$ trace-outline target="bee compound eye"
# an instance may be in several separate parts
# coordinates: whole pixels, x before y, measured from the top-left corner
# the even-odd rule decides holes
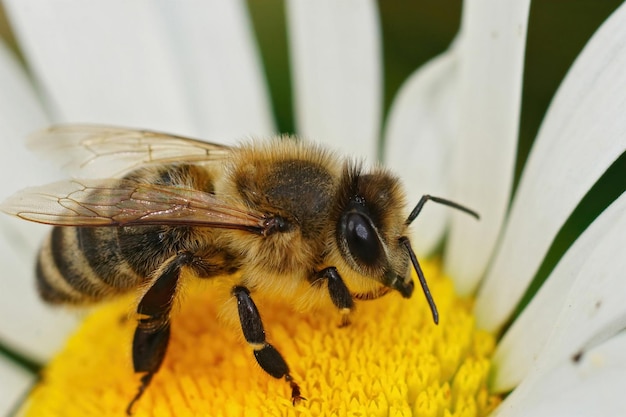
[[[349,213],[345,216],[344,231],[344,236],[346,240],[348,248],[354,258],[367,265],[375,264],[379,259],[382,249],[377,235],[370,221],[363,215],[359,213]]]

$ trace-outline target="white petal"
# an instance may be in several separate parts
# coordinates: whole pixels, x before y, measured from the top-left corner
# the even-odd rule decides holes
[[[377,150],[381,116],[382,76],[380,29],[375,1],[368,0],[315,0],[291,0],[286,3],[294,90],[295,116],[298,133],[302,136],[329,144],[350,155],[365,157],[374,160]]]
[[[44,162],[43,163],[25,148],[25,138],[28,133],[47,124],[48,118],[24,72],[4,43],[0,42],[0,97],[0,142],[2,146],[2,152],[0,152],[0,172],[5,179],[11,179],[11,181],[4,181],[0,189],[0,200],[4,199],[17,190],[45,179],[49,179],[55,170]]]
[[[457,131],[456,113],[449,111],[457,101],[457,84],[458,56],[456,47],[450,50],[426,64],[412,75],[401,88],[391,107],[385,129],[385,163],[401,176],[410,199],[417,201],[422,194],[430,194],[444,197],[449,194],[448,188],[450,160],[450,154]],[[448,218],[449,210],[426,205],[415,224],[414,231],[413,246],[417,253],[429,254],[441,240]]]
[[[551,417],[555,416],[582,417],[592,416],[619,417],[626,415],[626,397],[623,390],[626,384],[626,333],[621,333],[612,339],[588,352],[578,362],[566,357],[547,373],[527,378],[500,406],[493,415],[498,417]]]
[[[188,103],[187,110],[198,126],[199,134],[203,139],[222,143],[231,142],[249,136],[267,136],[275,133],[270,103],[252,28],[245,4],[242,0],[216,1],[173,2],[161,0],[159,11],[166,19],[171,39],[171,45],[177,58],[176,66],[180,70]]]
[[[26,371],[8,360],[0,354],[0,415],[7,416],[11,415],[10,413],[16,410],[16,406],[19,405],[36,379],[35,375]]]
[[[48,228],[44,226],[27,223],[0,213],[0,261],[3,271],[0,281],[0,317],[4,318],[0,323],[0,340],[36,359],[46,360],[59,346],[73,327],[75,320],[62,313],[52,312],[45,308],[36,293],[34,283],[34,258],[36,250]],[[13,58],[7,51],[4,44],[0,43],[0,93],[0,137],[3,150],[0,154],[0,167],[2,176],[11,180],[2,182],[0,189],[1,199],[23,187],[59,178],[60,173],[48,166],[26,150],[22,138],[28,133],[47,124],[47,118],[30,84]]]
[[[248,20],[241,2],[187,2],[175,7],[168,2],[142,1],[130,2],[109,0],[92,2],[72,1],[50,3],[39,0],[17,0],[7,4],[26,56],[58,113],[56,119],[63,121],[97,122],[145,127],[192,135],[203,135],[216,140],[230,139],[254,133],[267,134],[273,131],[267,96],[253,44]]]
[[[509,201],[513,177],[520,110],[521,92],[529,0],[510,2],[492,1],[464,2],[464,8],[461,35],[459,93],[460,105],[459,141],[455,148],[453,196],[456,201],[477,210],[482,216],[479,223],[460,213],[453,213],[451,231],[447,244],[445,264],[447,272],[455,279],[459,294],[468,294],[474,291],[485,270],[496,243]]]
[[[22,49],[55,112],[55,121],[110,123],[189,133],[193,126],[189,118],[174,54],[168,46],[167,31],[154,2],[141,1],[127,2],[113,0],[88,2],[73,0],[62,2],[48,2],[44,0],[7,1],[7,9]]]
[[[476,310],[478,326],[494,331],[506,320],[532,279],[553,239],[583,196],[605,171],[626,148],[626,93],[626,5],[622,5],[603,25],[590,41],[572,67],[558,91],[545,119],[530,155],[511,209],[511,214],[493,264],[478,296]]]
[[[43,127],[48,123],[48,119],[34,91],[22,69],[3,43],[0,42],[0,95],[0,139],[2,147],[0,154],[0,168],[4,178],[10,178],[10,181],[3,181],[0,186],[0,199],[3,199],[19,189],[50,178],[54,171],[52,167],[41,161],[25,148],[25,137],[34,130]]]
[[[613,318],[626,317],[626,307],[622,304],[626,296],[626,290],[622,282],[623,273],[626,263],[620,253],[626,245],[626,192],[600,215],[576,241],[563,257],[542,287],[500,342],[493,359],[495,366],[492,388],[497,391],[508,391],[520,382],[530,370],[552,334],[556,335],[565,330],[561,316],[571,318],[573,326],[567,328],[574,334],[566,339],[572,346],[561,346],[570,350],[579,348],[581,344],[590,342],[586,338],[600,334],[599,328],[605,330],[605,323],[613,323]],[[584,318],[578,321],[578,314],[595,314],[595,304],[601,296],[604,300],[599,308],[610,318],[597,325],[587,322]],[[593,291],[588,284],[602,287]],[[573,352],[561,351],[561,355],[565,356]],[[610,280],[606,277],[609,273],[614,278]]]

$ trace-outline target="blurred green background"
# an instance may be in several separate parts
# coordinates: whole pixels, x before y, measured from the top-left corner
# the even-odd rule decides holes
[[[622,2],[618,0],[536,0],[531,4],[526,54],[518,155],[515,181],[517,182],[528,153],[549,103],[562,79],[575,58],[595,30]],[[387,113],[392,99],[405,79],[423,63],[445,50],[455,35],[460,21],[462,2],[457,0],[443,2],[432,0],[382,0],[378,2],[381,15],[384,53],[385,99],[384,108]],[[279,128],[284,132],[293,132],[294,128],[283,0],[247,0],[259,43]],[[569,245],[600,212],[626,188],[626,159],[623,155],[590,192],[558,235],[526,298],[531,297]],[[20,54],[4,14],[0,9],[0,35]]]

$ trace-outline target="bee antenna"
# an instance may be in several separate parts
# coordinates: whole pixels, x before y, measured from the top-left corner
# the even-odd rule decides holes
[[[439,318],[437,308],[429,289],[425,278],[416,256],[407,237],[402,237],[400,240],[407,250],[413,266],[417,274],[421,286],[427,301],[430,307],[435,324],[438,324]],[[477,212],[459,204],[446,199],[429,195],[423,195],[408,217],[405,223],[407,225],[411,224],[420,213],[425,203],[429,200],[460,210],[474,217],[478,220],[480,217]]]
[[[416,272],[421,286],[423,291],[432,313],[433,319],[435,324],[438,324],[439,320],[438,310],[428,286],[424,275],[416,256],[407,237],[403,237],[399,239],[406,248],[414,268]]]
[[[459,204],[446,199],[429,195],[423,195],[417,204],[408,217],[405,223],[407,225],[411,224],[420,213],[426,201],[431,200],[438,203],[457,209],[466,213],[474,217],[478,220],[480,219],[479,214],[473,210]]]

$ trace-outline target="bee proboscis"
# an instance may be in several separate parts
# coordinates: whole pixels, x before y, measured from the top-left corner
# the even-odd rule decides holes
[[[88,304],[134,290],[143,291],[136,310],[139,315],[132,346],[134,371],[142,374],[139,389],[126,408],[128,414],[162,364],[170,336],[170,313],[185,271],[198,280],[237,275],[238,282],[231,287],[244,336],[262,369],[275,378],[284,378],[290,385],[293,404],[304,398],[281,353],[266,340],[263,324],[251,294],[269,289],[293,300],[303,284],[311,291],[323,292],[340,313],[342,325],[347,325],[356,300],[372,300],[395,290],[408,299],[415,290],[410,269],[414,267],[436,324],[439,315],[408,237],[408,228],[429,199],[479,217],[475,212],[445,199],[424,195],[407,217],[405,199],[399,180],[383,167],[364,168],[348,158],[342,158],[320,146],[285,136],[231,147],[152,131],[88,125],[59,125],[32,135],[30,144],[84,176],[103,175],[105,179],[73,179],[23,190],[6,200],[0,209],[19,218],[55,226],[41,248],[36,267],[37,286],[43,299],[51,303]]]

